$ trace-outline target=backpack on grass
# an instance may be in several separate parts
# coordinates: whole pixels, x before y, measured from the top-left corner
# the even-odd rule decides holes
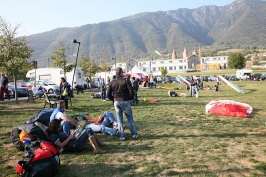
[[[41,123],[40,122],[37,122],[29,124],[24,124],[20,125],[13,129],[12,129],[11,133],[10,138],[14,146],[19,150],[23,151],[25,146],[23,143],[23,140],[21,140],[20,134],[25,132],[25,134],[27,134],[31,137],[31,141],[42,140],[48,141],[49,139],[49,137],[46,130],[47,130],[47,127]]]
[[[36,148],[33,153],[31,151],[31,156],[24,157],[24,159],[18,162],[16,166],[16,170],[19,176],[24,177],[53,177],[56,175],[60,168],[60,160],[58,151],[51,142],[41,141],[38,147],[34,147]]]
[[[22,151],[24,150],[24,146],[23,142],[20,141],[20,136],[19,136],[22,131],[23,130],[21,130],[17,127],[13,129],[12,129],[10,137],[13,144],[18,150]]]
[[[49,125],[50,121],[50,117],[52,114],[54,110],[54,108],[46,108],[39,110],[36,114],[36,115],[29,119],[26,123],[28,124],[36,122],[39,122],[47,126]]]

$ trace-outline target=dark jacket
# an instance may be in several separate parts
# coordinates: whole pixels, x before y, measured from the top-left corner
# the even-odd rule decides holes
[[[8,83],[8,78],[6,77],[2,77],[4,78],[0,78],[0,87],[6,87]]]
[[[107,94],[108,98],[113,101],[125,101],[132,100],[134,96],[134,93],[131,82],[129,80],[122,77],[118,75],[117,74],[116,79],[112,80],[108,87]]]
[[[139,83],[137,79],[133,81],[133,89],[134,91],[138,91],[139,87]]]

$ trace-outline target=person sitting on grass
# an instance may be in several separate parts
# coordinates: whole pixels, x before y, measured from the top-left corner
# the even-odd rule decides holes
[[[74,81],[74,85],[73,86],[75,90],[76,88],[76,94],[80,94],[78,93],[80,92],[84,94],[83,87],[75,82]]]
[[[104,145],[106,144],[102,142],[96,137],[94,132],[89,128],[83,130],[84,132],[77,138],[73,133],[69,134],[69,135],[61,131],[60,132],[61,126],[61,121],[57,119],[53,119],[50,123],[48,129],[50,141],[57,147],[62,148],[65,150],[72,152],[79,152],[83,150],[88,138],[94,150],[94,154],[101,154],[106,153],[106,151],[99,148],[99,145]]]
[[[50,122],[52,122],[52,120],[56,119],[60,120],[62,127],[62,131],[68,135],[69,135],[70,131],[70,129],[77,127],[78,125],[77,121],[76,121],[70,117],[65,114],[65,101],[63,100],[59,100],[57,104],[57,107],[53,112],[50,117]]]
[[[78,123],[82,128],[86,129],[90,128],[91,129],[95,132],[101,132],[107,135],[113,135],[113,136],[118,134],[118,129],[113,128],[109,128],[109,127],[104,125],[100,123],[94,123],[90,122],[91,116],[90,118],[89,114],[83,115],[85,114],[80,114],[82,115],[76,115],[71,117],[75,119],[76,119]]]

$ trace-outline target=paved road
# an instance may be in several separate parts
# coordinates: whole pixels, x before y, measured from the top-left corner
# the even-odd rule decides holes
[[[11,98],[10,100],[6,99],[3,100],[5,101],[0,101],[0,104],[11,103],[15,102],[15,98]],[[21,101],[27,101],[28,99],[28,97],[19,97],[18,100]]]
[[[0,101],[0,104],[11,103],[15,102],[15,98],[11,98],[10,100],[6,99],[3,100],[5,101]],[[28,99],[28,97],[19,97],[18,100],[21,101],[27,101]],[[84,91],[84,92],[99,91],[98,89],[87,89],[85,90]]]

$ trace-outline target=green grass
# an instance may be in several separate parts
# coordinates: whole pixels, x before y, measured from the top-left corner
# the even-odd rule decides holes
[[[101,140],[104,140],[108,145],[103,148],[109,153],[102,155],[93,155],[91,147],[89,143],[86,145],[87,149],[80,153],[64,153],[60,155],[61,161],[61,169],[57,176],[62,177],[69,176],[73,177],[77,176],[111,177],[116,176],[131,177],[148,176],[152,177],[157,176],[198,176],[202,177],[219,176],[264,176],[266,172],[266,162],[265,158],[266,153],[265,108],[266,104],[265,99],[265,91],[266,81],[259,82],[255,81],[240,81],[234,82],[244,90],[246,94],[240,94],[224,84],[219,92],[208,90],[200,90],[200,98],[182,97],[168,97],[167,90],[161,89],[143,89],[139,91],[139,105],[133,107],[133,112],[140,138],[135,140],[130,137],[128,126],[126,126],[127,140],[122,142],[116,137],[108,136],[101,134],[97,134]],[[16,176],[15,165],[23,156],[23,152],[17,151],[11,143],[9,136],[11,129],[16,126],[23,123],[35,114],[44,104],[42,99],[35,103],[19,102],[19,104],[0,104],[0,153],[1,157],[0,164],[0,176]],[[247,119],[211,115],[205,113],[205,105],[213,100],[232,100],[249,104],[254,108],[254,113]],[[111,101],[101,102],[100,99],[92,99],[88,96],[92,93],[87,92],[83,95],[75,95],[73,102],[73,106],[69,106],[67,114],[88,112],[95,118],[106,110],[115,112]],[[158,103],[143,102],[143,98],[154,99],[159,99]],[[184,85],[181,85],[182,90],[174,90],[179,94],[183,92],[188,95],[188,91],[184,89]],[[171,84],[167,86],[178,87],[178,84]],[[204,83],[211,86],[215,86],[215,83]]]

